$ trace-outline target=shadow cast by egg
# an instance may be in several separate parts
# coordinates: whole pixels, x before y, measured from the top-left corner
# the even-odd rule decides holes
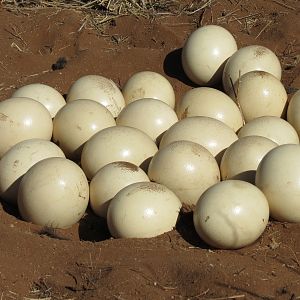
[[[187,85],[193,88],[201,87],[200,85],[195,83],[185,74],[182,63],[182,54],[183,48],[179,48],[174,50],[167,54],[163,63],[163,68],[166,75],[170,77],[175,78]],[[223,85],[221,80],[224,67],[228,59],[226,59],[219,67],[211,78],[208,83],[202,86],[214,88],[224,92]]]
[[[14,205],[6,201],[1,198],[0,199],[1,205],[3,210],[8,214],[20,220],[22,220],[21,216],[18,209],[17,205],[18,204]]]
[[[174,50],[167,54],[163,63],[163,68],[166,75],[170,77],[175,78],[187,85],[191,86],[192,87],[197,87],[198,85],[192,82],[186,75],[183,69],[182,62],[181,63],[182,48],[180,48]]]
[[[84,241],[99,242],[110,238],[111,236],[109,232],[106,219],[102,217],[95,215],[89,207],[86,212],[86,215],[79,221],[79,225],[78,232],[80,240]]]
[[[181,212],[178,218],[178,219],[176,227],[177,232],[179,233],[184,240],[193,246],[196,247],[203,249],[208,249],[212,248],[208,245],[200,238],[195,229],[193,221],[193,212],[189,212],[185,213]]]

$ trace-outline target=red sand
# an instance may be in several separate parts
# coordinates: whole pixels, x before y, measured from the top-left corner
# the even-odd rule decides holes
[[[67,230],[49,231],[21,220],[16,210],[3,204],[0,210],[0,299],[44,298],[49,299],[285,299],[293,300],[300,299],[300,224],[287,224],[271,221],[261,238],[249,247],[234,251],[212,250],[199,239],[193,228],[191,215],[183,215],[180,219],[176,230],[153,239],[111,239],[104,221],[96,218],[90,211],[80,223]],[[0,101],[11,95],[14,89],[26,84],[36,82],[48,84],[65,94],[72,83],[81,76],[88,74],[97,74],[111,78],[121,87],[133,73],[143,70],[152,70],[167,76],[175,89],[177,100],[192,86],[183,73],[180,63],[180,52],[185,40],[201,20],[201,25],[213,23],[223,25],[233,33],[240,47],[251,44],[265,45],[274,51],[280,58],[284,68],[283,81],[286,87],[300,87],[300,57],[299,31],[300,25],[300,2],[296,0],[284,1],[280,0],[234,1],[218,1],[212,8],[207,8],[202,16],[201,12],[189,16],[167,17],[151,20],[137,19],[133,16],[118,18],[115,25],[106,26],[101,34],[92,29],[84,28],[79,32],[84,16],[77,12],[64,10],[60,11],[47,9],[22,13],[10,12],[0,7]],[[62,56],[68,60],[65,69],[52,71],[51,67]]]

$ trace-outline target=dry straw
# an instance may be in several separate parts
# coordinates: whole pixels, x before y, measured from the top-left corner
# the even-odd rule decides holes
[[[88,19],[90,24],[97,27],[121,16],[132,15],[137,17],[152,18],[159,16],[176,15],[180,15],[184,14],[189,15],[194,14],[207,7],[209,7],[216,1],[212,0],[193,1],[189,4],[185,4],[178,0],[98,0],[0,0],[3,7],[12,11],[29,11],[50,8],[59,9],[57,10],[70,9],[79,11],[86,14],[85,23],[86,25]]]

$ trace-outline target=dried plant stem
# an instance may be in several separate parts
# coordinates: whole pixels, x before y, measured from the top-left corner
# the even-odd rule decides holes
[[[284,3],[277,0],[271,0],[276,3],[277,3],[277,4],[289,9],[294,10],[295,10],[297,9]]]
[[[262,29],[255,38],[256,40],[267,28],[268,27],[269,27],[273,21],[274,20],[270,20]]]

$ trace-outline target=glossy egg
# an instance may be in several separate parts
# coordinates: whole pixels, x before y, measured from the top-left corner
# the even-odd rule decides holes
[[[192,89],[185,93],[182,98],[177,107],[177,114],[179,119],[183,119],[187,117],[200,116],[204,116],[213,118],[218,120],[224,123],[231,128],[236,132],[243,126],[243,120],[242,116],[238,107],[231,98],[224,93],[216,89],[211,88],[207,87],[201,87]]]
[[[138,129],[125,126],[116,126],[104,129],[94,135],[84,146],[81,157],[81,165],[87,177],[90,179],[94,176],[99,169],[112,162],[119,161],[125,161],[130,162],[140,167],[145,170],[147,169],[150,161],[153,156],[158,150],[156,145],[152,139],[146,134]]]
[[[212,118],[208,117],[189,117],[191,118],[186,118],[180,121],[175,124],[164,134],[160,143],[160,148],[164,147],[175,141],[184,140],[191,141],[199,144],[209,150],[212,155],[216,158],[219,163],[221,159],[223,154],[223,153],[232,143],[238,139],[238,138],[234,131],[229,127],[222,122]]]
[[[245,122],[249,122],[253,119],[263,116],[274,116],[283,117],[286,111],[287,99],[287,94],[283,85],[276,77],[269,73],[262,71],[251,71],[241,76],[240,80],[235,85],[235,93],[230,93],[230,97],[238,103],[243,115]]]
[[[279,59],[277,57],[274,52],[267,48],[263,46],[257,45],[250,45],[240,49],[231,56],[226,63],[224,68],[222,80],[224,89],[227,94],[231,94],[233,87],[236,83],[240,77],[246,73],[253,71],[264,71],[269,73],[276,77],[279,81],[281,78],[282,71]]]
[[[300,222],[300,196],[299,198],[300,190],[300,145],[293,145],[282,145],[270,151],[263,159],[259,165],[256,176],[256,184],[258,188],[260,188],[268,200],[270,208],[270,215],[276,220],[284,222]]]
[[[33,165],[42,160],[51,157],[65,157],[64,153],[58,146],[51,142],[46,140],[36,139],[30,139],[21,142],[15,145],[6,152],[0,161],[0,197],[6,201],[12,204],[16,204],[18,196],[18,190],[20,182],[23,176]]]
[[[286,121],[278,117],[270,116],[265,116],[254,119],[241,128],[237,136],[240,138],[247,136],[262,136],[272,140],[279,145],[286,144],[299,144],[299,138],[295,129]]]
[[[155,237],[171,230],[175,227],[181,206],[181,202],[174,193],[164,186],[153,182],[142,182],[129,185],[123,189],[114,197],[109,206],[107,216],[107,221],[109,230],[112,235],[117,238],[146,238]]]
[[[39,102],[30,98],[21,97],[19,98],[10,98],[1,102],[0,103],[0,135],[1,139],[0,146],[0,160],[4,153],[13,146],[21,141],[34,138],[38,138],[46,140],[50,140],[52,135],[53,128],[51,115],[47,109]]]
[[[203,240],[212,247],[224,249],[237,249],[251,244],[258,239],[265,229],[269,218],[269,208],[267,199],[264,195],[258,188],[251,184],[240,180],[228,180],[219,183],[208,189],[200,198],[196,206],[193,217],[195,229],[201,238]]]
[[[62,95],[55,89],[50,86],[44,84],[36,83],[32,83],[34,84],[29,84],[19,88],[13,93],[12,97],[26,97],[31,98],[39,102],[45,106],[53,119],[56,114],[66,103]]]
[[[81,77],[73,83],[68,92],[67,98],[67,102],[80,99],[89,99],[98,102],[107,108],[111,113],[116,118],[125,105],[124,98],[120,90],[116,84],[111,80],[102,76],[96,75],[87,75],[82,77]]]
[[[110,202],[117,193],[122,189],[131,184],[138,182],[145,182],[150,181],[146,173],[142,169],[135,165],[128,162],[120,161],[118,162],[114,162],[106,165],[98,171],[92,179],[90,183],[90,204],[93,211],[96,215],[106,218],[107,214],[107,210]]]
[[[187,76],[194,82],[202,86],[207,85],[211,86],[219,83],[222,79],[222,74],[225,62],[231,55],[237,51],[237,45],[235,40],[231,33],[221,26],[213,25],[207,25],[199,28],[190,35],[183,48],[182,55],[182,62],[183,68]]]
[[[161,135],[175,123],[178,121],[177,115],[172,108],[165,103],[151,98],[147,98],[135,101],[127,105],[121,112],[118,117],[116,121],[117,125],[130,126],[139,129],[144,132],[148,135],[156,142],[158,141]]]
[[[134,101],[144,98],[151,98],[163,101],[167,104],[172,108],[176,107],[175,106],[175,94],[172,86],[168,80],[165,77],[158,73],[150,71],[141,71],[131,76],[125,84],[122,90],[126,104],[128,104]]]
[[[23,219],[32,223],[53,228],[67,228],[79,221],[84,214],[88,205],[89,197],[89,189],[88,182],[83,171],[73,162],[67,159],[54,157],[42,160],[29,169],[22,179],[19,187],[18,204],[19,211]]]
[[[95,101],[91,100],[77,100],[68,103],[58,112],[53,121],[53,139],[64,152],[67,157],[73,160],[80,160],[81,152],[86,141],[96,133],[105,128],[117,125],[114,118],[107,108]]]
[[[185,210],[189,211],[193,209],[202,193],[209,187],[220,181],[220,173],[218,165],[214,157],[208,150],[196,143],[188,141],[178,141],[170,144],[158,151],[151,160],[148,171],[149,178],[153,181],[164,185],[174,192],[181,201]]]
[[[246,136],[235,141],[232,145],[228,147],[223,156],[220,167],[222,179],[225,180],[232,179],[236,179],[246,181],[253,184],[255,183],[255,177],[257,168],[259,164],[263,158],[269,151],[278,146],[279,145],[267,138],[260,136]]]

